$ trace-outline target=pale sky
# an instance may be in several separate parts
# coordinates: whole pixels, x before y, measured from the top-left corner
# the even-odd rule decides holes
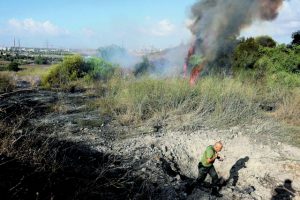
[[[158,48],[165,48],[175,46],[183,42],[187,43],[191,39],[191,35],[187,27],[190,6],[197,0],[93,0],[30,0],[24,1],[16,0],[0,1],[0,46],[12,46],[14,37],[16,38],[16,43],[20,40],[21,46],[34,47],[44,47],[48,44],[51,47],[84,48],[96,48],[107,45],[114,44],[123,46],[127,48],[132,49],[147,47],[151,45]],[[270,22],[257,22],[242,32],[242,36],[271,35],[278,43],[289,43],[291,40],[291,33],[300,30],[300,0],[285,1],[277,20]]]

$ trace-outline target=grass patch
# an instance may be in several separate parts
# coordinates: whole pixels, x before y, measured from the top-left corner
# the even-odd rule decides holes
[[[272,116],[290,125],[295,126],[299,126],[300,128],[300,117],[299,119],[300,113],[300,88],[296,88],[291,91],[290,90],[290,95],[286,95],[282,97],[282,101],[278,104],[278,107],[275,112],[271,113],[271,117]]]
[[[114,122],[118,125],[131,127],[136,130],[140,127],[147,126],[163,125],[166,128],[172,130],[196,130],[202,127],[221,128],[227,128],[233,126],[240,126],[249,125],[261,121],[272,120],[284,129],[283,133],[290,134],[287,138],[295,137],[295,131],[299,125],[299,101],[294,99],[299,99],[299,91],[297,88],[291,89],[284,87],[273,87],[258,85],[252,82],[244,82],[237,78],[224,78],[213,76],[208,76],[200,79],[198,83],[192,88],[185,79],[153,79],[145,77],[138,79],[131,78],[129,79],[113,78],[104,86],[100,84],[102,97],[97,100],[90,106],[99,108],[101,115],[111,116]],[[270,105],[272,110],[267,111],[262,108],[266,105]]]
[[[15,87],[15,86],[12,80],[11,76],[9,72],[0,72],[0,93],[3,93],[12,91]]]
[[[48,72],[50,67],[50,65],[24,65],[20,66],[20,68],[21,70],[17,72],[17,75],[22,77],[23,76],[36,76],[41,77],[45,76]]]
[[[153,118],[170,119],[179,115],[194,115],[189,118],[198,119],[205,119],[220,125],[241,123],[250,119],[258,114],[258,107],[255,103],[254,99],[256,98],[257,92],[255,88],[246,85],[234,79],[214,77],[207,77],[202,79],[195,87],[190,87],[186,80],[182,79],[166,79],[156,80],[147,78],[124,80],[111,80],[108,87],[108,91],[104,97],[99,99],[97,103],[101,108],[103,114],[112,114],[118,122],[122,125],[138,124],[142,122]]]

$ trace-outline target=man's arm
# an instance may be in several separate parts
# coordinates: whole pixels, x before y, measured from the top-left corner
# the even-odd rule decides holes
[[[218,152],[217,154],[216,152],[214,156],[210,158],[208,157],[207,161],[209,162],[207,163],[213,163],[218,156]]]

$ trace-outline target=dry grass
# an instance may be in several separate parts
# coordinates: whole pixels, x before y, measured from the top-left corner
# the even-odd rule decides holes
[[[8,92],[13,90],[15,87],[15,86],[12,79],[11,74],[8,72],[0,72],[0,93]]]
[[[299,126],[300,126],[300,90],[299,88],[295,88],[297,89],[292,90],[290,95],[284,97],[282,102],[278,105],[278,109],[274,112],[270,115],[280,120],[285,122],[290,125]]]
[[[40,77],[40,78],[48,73],[50,66],[51,65],[23,65],[19,67],[21,68],[21,70],[17,72],[17,75],[21,77],[24,76],[35,76]]]
[[[137,124],[154,118],[167,120],[178,116],[185,118],[192,118],[197,120],[204,119],[219,125],[240,123],[250,119],[257,114],[257,107],[253,100],[256,96],[256,90],[233,79],[224,79],[216,77],[208,77],[203,79],[194,87],[190,87],[186,80],[180,79],[169,79],[157,80],[146,78],[142,79],[120,80],[112,80],[109,84],[105,97],[99,99],[97,103],[104,114],[112,114],[121,125],[128,125]]]
[[[91,106],[98,107],[102,115],[108,115],[112,117],[117,126],[127,126],[131,127],[138,132],[139,129],[146,131],[147,127],[152,127],[160,123],[165,128],[173,130],[196,130],[202,127],[223,128],[255,123],[271,120],[276,124],[282,128],[282,133],[290,136],[287,138],[294,138],[299,126],[299,88],[290,89],[276,86],[272,88],[247,82],[243,82],[238,79],[232,78],[224,78],[208,76],[199,80],[195,87],[191,87],[185,79],[154,79],[146,78],[136,79],[132,78],[128,79],[114,78],[105,87],[101,85],[100,89],[102,97],[100,98]],[[267,105],[274,106],[275,110],[267,111],[263,110],[261,105]],[[285,122],[294,126],[293,128],[286,126]]]

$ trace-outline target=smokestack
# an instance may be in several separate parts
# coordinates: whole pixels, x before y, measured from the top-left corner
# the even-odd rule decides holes
[[[278,14],[278,11],[284,0],[199,0],[191,7],[191,18],[193,22],[189,28],[195,38],[195,42],[196,48],[195,53],[204,57],[208,63],[216,61],[218,55],[224,53],[232,45],[232,41],[236,39],[239,36],[242,29],[250,25],[255,20],[272,20],[276,18]]]

